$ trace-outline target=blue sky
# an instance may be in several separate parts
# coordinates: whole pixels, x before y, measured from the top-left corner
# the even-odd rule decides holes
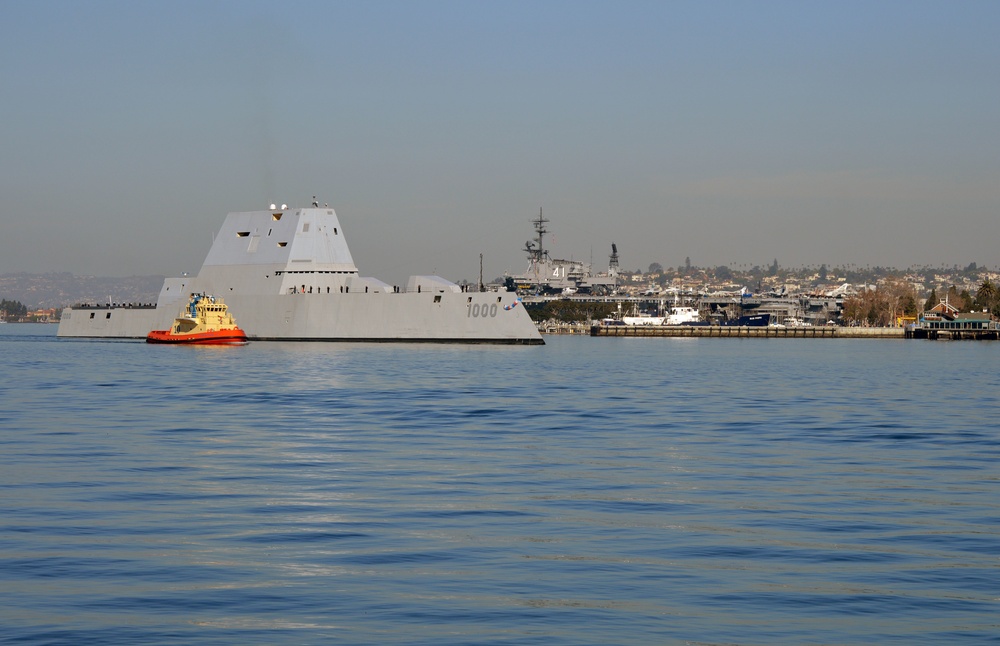
[[[487,279],[525,268],[522,247],[540,207],[550,219],[552,253],[605,266],[612,241],[629,269],[682,264],[688,255],[696,265],[783,264],[1000,265],[996,228],[1000,206],[1000,2],[221,2],[73,2],[0,0],[0,272],[66,271],[97,275],[172,274],[197,270],[226,212],[264,208],[272,201],[305,206],[314,194],[337,209],[361,272],[400,283],[411,273],[438,273],[452,279],[475,278],[482,252]]]

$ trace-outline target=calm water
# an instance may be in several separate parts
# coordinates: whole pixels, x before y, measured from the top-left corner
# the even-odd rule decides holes
[[[0,641],[63,644],[210,643],[475,644],[845,644],[1000,643],[1000,343],[856,340],[550,338],[544,347],[259,343],[240,348],[184,348],[55,339],[55,326],[0,325]]]

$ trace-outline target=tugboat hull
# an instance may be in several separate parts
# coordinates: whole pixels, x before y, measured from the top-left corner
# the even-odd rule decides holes
[[[146,343],[201,345],[242,345],[248,342],[246,335],[240,328],[221,331],[190,334],[174,334],[169,330],[155,330],[150,332],[146,338]]]

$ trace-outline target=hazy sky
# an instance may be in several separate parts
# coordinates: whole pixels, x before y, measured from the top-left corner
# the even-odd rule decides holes
[[[361,272],[400,284],[410,272],[476,279],[481,252],[487,279],[526,268],[522,249],[540,207],[551,221],[550,249],[556,257],[589,260],[603,270],[613,241],[628,269],[682,264],[688,255],[695,265],[781,264],[1000,265],[997,226],[1000,204],[1000,1],[616,1],[180,2],[0,0],[0,273],[58,271],[113,276],[197,271],[227,211],[265,209],[270,202],[307,206],[313,194],[336,209]]]

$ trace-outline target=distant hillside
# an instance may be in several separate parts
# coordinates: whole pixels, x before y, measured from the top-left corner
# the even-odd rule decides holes
[[[18,301],[30,309],[49,308],[59,308],[83,302],[96,303],[119,302],[155,303],[164,280],[163,276],[104,277],[88,276],[78,276],[64,272],[60,273],[30,274],[26,273],[0,274],[0,298]]]

